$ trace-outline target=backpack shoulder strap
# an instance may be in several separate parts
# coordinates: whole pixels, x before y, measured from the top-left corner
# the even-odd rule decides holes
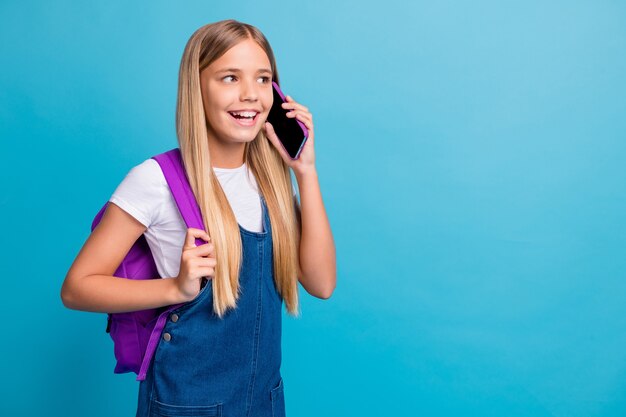
[[[181,154],[179,148],[175,148],[161,154],[151,157],[159,163],[177,206],[187,227],[191,227],[205,230],[200,209],[188,181],[184,168]],[[160,313],[149,338],[139,371],[136,380],[140,381],[145,379],[148,370],[162,331],[165,325],[169,312],[185,304],[186,303],[182,303],[170,306]],[[197,238],[194,243],[198,246],[206,243],[204,240]],[[201,288],[208,282],[206,278],[201,281]]]
[[[159,163],[174,199],[185,223],[188,228],[195,228],[205,230],[200,209],[189,183],[184,167],[179,147],[151,157]],[[207,243],[204,240],[197,238],[196,241],[197,246]]]

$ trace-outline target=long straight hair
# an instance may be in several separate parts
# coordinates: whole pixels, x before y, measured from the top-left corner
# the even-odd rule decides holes
[[[194,32],[187,43],[180,63],[176,119],[177,136],[185,170],[203,216],[204,225],[215,247],[216,267],[212,283],[214,312],[221,318],[227,310],[235,307],[240,294],[239,275],[242,262],[242,243],[238,224],[233,211],[219,182],[212,169],[207,134],[207,123],[201,93],[200,72],[238,43],[246,39],[252,39],[263,49],[269,58],[274,81],[279,82],[274,54],[265,36],[254,26],[233,20],[225,20],[203,26]],[[253,141],[245,144],[244,153],[245,162],[255,177],[268,208],[273,238],[273,261],[275,285],[286,306],[288,313],[295,317],[299,315],[298,287],[299,265],[300,218],[296,209],[297,202],[292,193],[292,182],[289,168],[261,130]]]

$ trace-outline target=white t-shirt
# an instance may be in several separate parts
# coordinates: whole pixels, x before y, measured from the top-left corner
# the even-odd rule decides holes
[[[177,207],[157,160],[150,158],[131,169],[113,193],[109,201],[117,205],[147,227],[144,235],[151,250],[160,276],[166,278],[177,277],[180,267],[180,259],[187,228]],[[255,232],[262,232],[262,209],[257,182],[245,163],[241,167],[230,169],[213,167],[214,171],[234,212],[237,221],[242,228]],[[294,186],[294,196],[296,191]]]

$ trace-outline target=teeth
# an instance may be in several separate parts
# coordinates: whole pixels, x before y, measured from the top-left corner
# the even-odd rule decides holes
[[[242,112],[230,112],[234,115],[241,116],[239,117],[253,118],[255,117],[257,113],[255,112],[251,112],[246,111]]]

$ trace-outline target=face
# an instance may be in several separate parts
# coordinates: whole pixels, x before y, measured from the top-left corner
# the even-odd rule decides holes
[[[249,38],[237,44],[203,70],[200,75],[201,88],[209,139],[218,141],[221,145],[226,145],[253,141],[256,137],[267,117],[273,101],[271,65],[269,59],[263,49],[254,41]]]

